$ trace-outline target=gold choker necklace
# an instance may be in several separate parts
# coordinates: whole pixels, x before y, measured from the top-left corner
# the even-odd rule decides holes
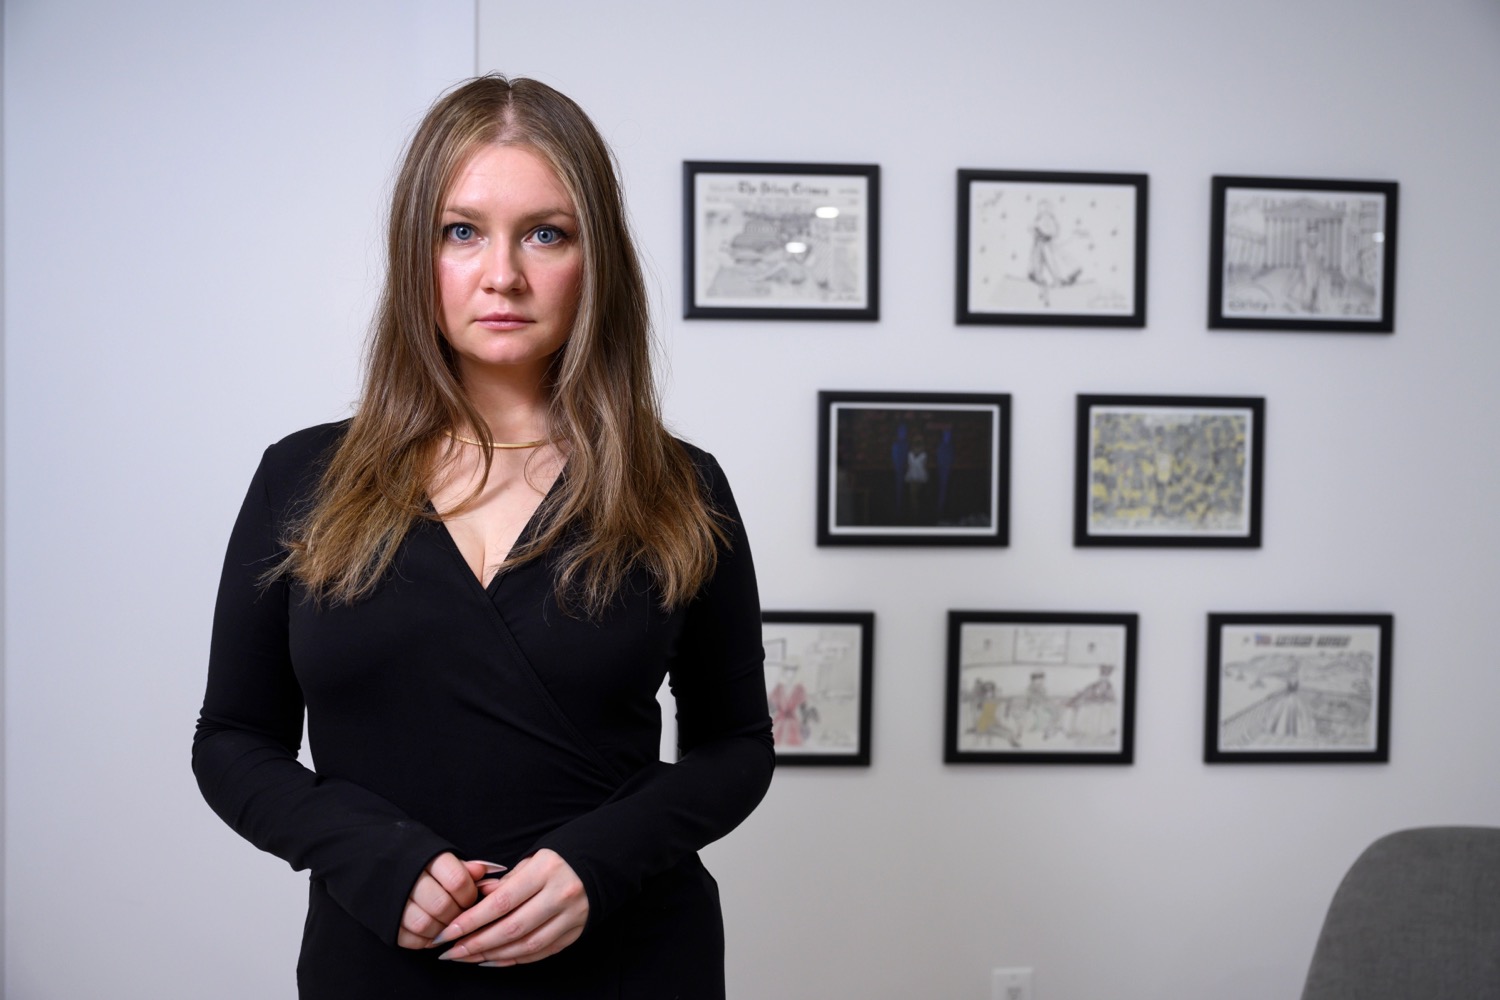
[[[535,440],[522,442],[490,442],[488,446],[493,449],[526,449],[538,447],[548,443],[548,439],[544,438]],[[484,447],[485,443],[471,438],[462,436],[449,431],[444,431],[447,436],[458,442],[478,447]]]

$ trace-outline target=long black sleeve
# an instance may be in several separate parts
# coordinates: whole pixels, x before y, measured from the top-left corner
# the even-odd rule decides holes
[[[394,942],[404,904],[413,882],[428,860],[452,846],[381,797],[349,781],[320,776],[298,763],[305,703],[288,653],[289,586],[281,579],[263,588],[259,578],[284,553],[277,539],[278,525],[293,497],[286,488],[300,479],[293,469],[304,464],[298,441],[269,448],[245,498],[228,546],[215,610],[206,693],[193,744],[193,768],[203,795],[215,812],[247,840],[324,883],[332,898],[387,943]],[[273,483],[282,489],[281,496],[272,496]]]

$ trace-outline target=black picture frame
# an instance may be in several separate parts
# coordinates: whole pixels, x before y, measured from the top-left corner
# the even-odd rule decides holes
[[[1214,613],[1208,614],[1208,633],[1204,757],[1205,763],[1384,763],[1389,762],[1393,615],[1386,613]]]
[[[961,324],[1141,328],[1146,324],[1149,177],[1145,174],[966,169],[958,170],[956,323]]]
[[[951,610],[948,614],[944,762],[954,764],[1133,764],[1134,715],[1137,681],[1136,656],[1139,620],[1135,613],[1040,612]]]
[[[871,735],[875,613],[869,612],[827,611],[762,611],[768,707],[771,711],[778,766],[869,766],[871,762]]]
[[[685,161],[683,165],[684,319],[734,319],[878,321],[879,317],[880,167],[874,164]]]
[[[1006,546],[1009,540],[1009,499],[1011,400],[1010,394],[826,390],[819,393],[817,545],[822,546]]]
[[[1212,177],[1208,325],[1211,329],[1392,334],[1394,330],[1399,184],[1389,181],[1230,176]]]
[[[1266,400],[1260,397],[1081,394],[1077,398],[1075,461],[1074,545],[1081,547],[1167,547],[1260,548],[1261,544]]]

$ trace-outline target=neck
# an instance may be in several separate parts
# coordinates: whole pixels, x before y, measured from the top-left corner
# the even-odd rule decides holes
[[[534,369],[514,367],[480,369],[476,366],[466,366],[461,372],[463,385],[470,402],[486,422],[493,440],[503,442],[529,441],[547,437],[547,420],[548,400],[543,381],[546,368]],[[464,433],[463,429],[456,428],[457,433]]]

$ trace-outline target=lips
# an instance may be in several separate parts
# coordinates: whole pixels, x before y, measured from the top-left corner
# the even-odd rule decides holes
[[[518,314],[506,312],[493,312],[479,317],[475,320],[477,324],[488,329],[501,330],[517,329],[532,322],[530,318]]]

